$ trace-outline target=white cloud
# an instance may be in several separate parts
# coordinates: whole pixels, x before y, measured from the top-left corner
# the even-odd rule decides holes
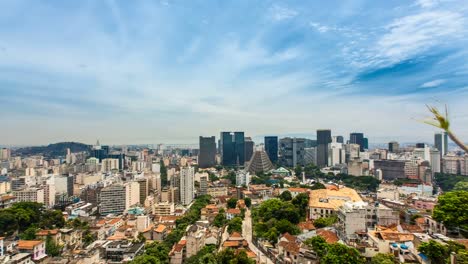
[[[465,33],[465,18],[460,14],[454,12],[444,11],[426,12],[401,18],[393,22],[387,27],[388,33],[382,36],[376,43],[378,52],[376,55],[377,58],[386,59],[393,63],[400,61],[417,54],[423,52],[432,47],[440,44],[450,39],[462,37]]]
[[[282,21],[284,20],[293,18],[297,16],[298,14],[298,12],[296,10],[276,4],[270,8],[270,15],[273,20],[278,21]]]
[[[416,5],[417,5],[423,8],[430,8],[438,5],[440,1],[438,0],[418,0],[416,1]]]
[[[447,81],[443,79],[438,79],[436,80],[435,80],[423,83],[420,87],[423,88],[430,88],[439,86]]]
[[[313,22],[309,24],[316,30],[321,33],[325,33],[329,31],[331,29],[327,26],[323,25],[319,23],[315,23]]]

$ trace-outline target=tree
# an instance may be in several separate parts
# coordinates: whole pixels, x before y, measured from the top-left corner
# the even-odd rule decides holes
[[[433,240],[428,241],[430,242],[424,242],[418,247],[418,251],[422,253],[428,257],[431,261],[432,264],[443,264],[447,258],[449,254],[447,247]]]
[[[237,204],[237,201],[239,201],[235,198],[230,198],[227,202],[227,207],[230,208],[236,208]]]
[[[242,250],[237,253],[237,254],[230,262],[230,264],[254,264],[257,263],[253,260],[248,258],[248,256],[245,250]]]
[[[31,226],[22,233],[20,234],[20,238],[23,240],[32,240],[36,239],[36,233],[38,229],[34,226]]]
[[[310,238],[303,242],[310,247],[316,252],[318,257],[323,257],[326,253],[328,246],[325,239],[323,237],[319,236],[315,236],[315,237]]]
[[[216,215],[213,221],[213,225],[217,227],[223,227],[226,222],[226,218],[224,214],[225,213],[218,213],[218,215]]]
[[[241,233],[242,231],[242,219],[240,217],[236,217],[232,219],[231,219],[228,224],[228,233],[231,234],[235,232],[237,232]]]
[[[0,210],[0,235],[3,236],[10,236],[19,228],[17,219],[14,213],[10,211],[4,210]]]
[[[292,199],[292,204],[295,206],[299,213],[301,217],[301,218],[305,218],[307,211],[309,201],[309,197],[307,193],[301,193]]]
[[[457,183],[456,183],[454,187],[454,190],[459,190],[468,191],[468,181],[461,181]]]
[[[52,239],[51,235],[47,235],[46,240],[46,254],[53,257],[58,256],[60,255],[62,248],[61,246],[57,245],[53,239]]]
[[[371,264],[394,264],[394,256],[391,254],[378,253],[378,254],[371,258]]]
[[[230,262],[235,256],[234,250],[228,248],[219,252],[216,256],[217,262],[220,264],[230,264]]]
[[[327,217],[319,218],[314,221],[314,226],[317,228],[321,228],[325,227],[330,226],[337,222],[337,217],[335,216],[330,216],[332,217]]]
[[[457,253],[456,258],[457,256],[457,262],[455,263],[460,264],[468,264],[468,251],[466,250],[461,250]]]
[[[301,166],[299,165],[298,165],[294,168],[294,172],[295,176],[299,178],[303,176],[302,175],[303,170]]]
[[[437,221],[441,222],[448,228],[459,228],[464,230],[468,230],[468,191],[455,191],[451,192],[448,192],[438,197],[438,203],[435,207],[433,211],[433,218]]]
[[[354,248],[338,243],[328,245],[327,254],[321,258],[320,263],[329,264],[342,263],[363,264],[366,262],[364,257],[362,257],[358,251]]]
[[[161,261],[157,258],[153,256],[149,256],[149,255],[144,254],[139,256],[138,256],[130,263],[135,264],[161,264]]]
[[[244,200],[246,207],[250,208],[251,206],[251,201],[252,203],[251,198],[247,197],[245,198],[244,199]]]
[[[284,191],[283,191],[280,196],[280,199],[284,201],[288,201],[292,200],[292,195],[290,191],[288,190]]]
[[[169,261],[169,249],[163,244],[159,242],[153,242],[153,243],[146,245],[144,255],[154,257],[160,261],[162,263],[168,263]]]

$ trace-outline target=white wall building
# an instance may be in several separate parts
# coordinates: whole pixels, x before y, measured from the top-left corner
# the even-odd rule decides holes
[[[193,201],[194,193],[194,177],[195,171],[193,167],[182,167],[180,171],[180,200],[183,205],[188,205]]]

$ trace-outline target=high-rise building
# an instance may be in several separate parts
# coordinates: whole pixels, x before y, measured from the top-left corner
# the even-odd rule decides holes
[[[430,163],[432,170],[433,173],[440,173],[441,171],[441,166],[440,151],[437,149],[431,149],[430,152]]]
[[[395,141],[390,142],[388,144],[388,148],[389,152],[390,152],[394,153],[399,152],[399,143]]]
[[[288,137],[280,139],[279,143],[280,163],[284,166],[290,167],[294,167],[298,165],[304,165],[305,145],[305,138],[292,138]]]
[[[180,171],[180,200],[183,205],[188,205],[193,201],[194,193],[194,176],[195,172],[194,167],[182,167]]]
[[[426,144],[424,143],[416,143],[416,148],[425,148],[426,146]]]
[[[99,213],[102,215],[114,214],[119,215],[125,211],[126,207],[126,190],[125,186],[121,185],[112,185],[101,189],[99,193]]]
[[[342,136],[336,136],[336,143],[344,143],[344,137]]]
[[[59,176],[55,176],[54,178],[54,182],[55,188],[56,193],[65,193],[69,196],[73,196],[74,178],[73,176],[69,175],[63,175]]]
[[[7,148],[4,148],[0,149],[0,160],[6,160],[10,159],[11,155],[11,150]]]
[[[363,133],[359,133],[355,132],[350,134],[350,143],[353,144],[358,144],[360,147],[360,151],[363,152],[364,152],[365,147],[364,140],[364,135]]]
[[[245,143],[245,161],[248,162],[251,160],[254,150],[254,145],[255,145],[251,138],[252,137],[245,137],[244,141]]]
[[[317,147],[312,147],[310,148],[305,148],[304,150],[305,154],[304,157],[304,161],[305,165],[312,164],[316,165],[317,163]]]
[[[367,137],[366,136],[363,140],[364,145],[364,149],[366,150],[369,149],[369,142]]]
[[[125,189],[126,193],[125,200],[125,209],[128,209],[133,206],[140,203],[140,185],[139,183],[135,181],[132,181],[125,184]]]
[[[265,150],[271,162],[274,164],[278,162],[278,137],[276,136],[267,136],[264,138]]]
[[[245,162],[245,145],[244,132],[221,132],[221,148],[222,164],[226,166],[244,166]]]
[[[139,185],[139,197],[140,195],[139,201],[140,205],[144,205],[145,203],[145,201],[149,193],[149,182],[147,178],[140,178],[142,179],[138,179],[137,181]]]
[[[200,194],[203,195],[207,194],[208,184],[208,176],[207,176],[203,175],[205,176],[200,176]]]
[[[199,147],[198,164],[200,168],[205,168],[214,167],[216,163],[216,141],[215,136],[209,137],[204,137],[200,136],[199,139]]]
[[[447,154],[448,150],[448,137],[447,133],[436,133],[434,137],[434,144],[435,148],[439,150],[441,157],[442,157]]]
[[[320,129],[322,130],[317,130],[317,165],[321,168],[328,166],[328,153],[329,145],[332,141],[331,132],[331,130],[327,129]]]

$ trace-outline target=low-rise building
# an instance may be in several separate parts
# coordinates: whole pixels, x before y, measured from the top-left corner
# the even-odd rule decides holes
[[[352,202],[362,202],[362,200],[358,193],[353,189],[346,187],[341,187],[330,185],[326,189],[312,190],[309,193],[309,218],[314,220],[323,217],[328,217],[335,214],[338,209],[347,201]]]

